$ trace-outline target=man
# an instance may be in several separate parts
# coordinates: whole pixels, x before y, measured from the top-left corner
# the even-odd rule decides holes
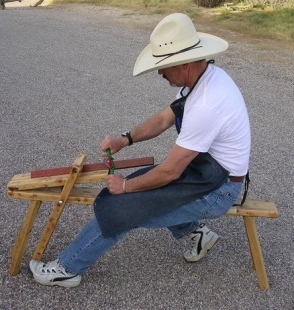
[[[56,285],[70,287],[79,285],[82,275],[109,249],[125,236],[129,231],[138,227],[153,228],[167,227],[176,239],[189,235],[193,247],[184,253],[185,260],[195,262],[202,258],[214,245],[218,239],[218,235],[210,230],[205,224],[200,224],[199,220],[216,218],[226,213],[239,196],[244,178],[248,170],[250,147],[250,130],[247,112],[242,95],[232,79],[221,69],[212,64],[211,57],[226,50],[228,46],[227,42],[217,37],[203,33],[198,33],[189,17],[184,14],[175,13],[166,17],[156,26],[150,38],[150,43],[140,54],[134,67],[134,76],[155,70],[173,86],[181,87],[176,101],[141,124],[118,137],[108,136],[101,141],[100,148],[105,155],[108,148],[113,154],[130,145],[156,137],[175,124],[178,132],[178,136],[173,146],[162,163],[156,166],[141,169],[126,178],[119,174],[109,175],[107,179],[107,187],[101,191],[94,204],[95,217],[83,229],[69,246],[59,254],[58,259],[47,264],[32,260],[29,265],[36,281],[44,285]]]

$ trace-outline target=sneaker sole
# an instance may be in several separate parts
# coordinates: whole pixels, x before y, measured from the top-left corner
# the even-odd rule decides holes
[[[59,281],[54,281],[46,280],[39,278],[38,277],[38,276],[33,274],[34,280],[40,284],[42,285],[49,286],[57,286],[71,288],[75,287],[79,285],[81,281],[81,279],[76,280],[72,281],[68,280],[70,279]]]
[[[208,241],[203,249],[202,248],[201,254],[198,255],[190,258],[186,257],[184,253],[184,258],[189,262],[196,262],[203,258],[213,247],[217,242],[219,240],[219,236],[216,234],[214,234],[212,238]]]
[[[34,275],[34,280],[40,284],[42,285],[49,286],[58,286],[62,287],[71,288],[78,286],[80,283],[80,281],[70,282],[67,281],[69,280],[59,281],[52,282],[50,281],[45,281],[41,279],[39,279],[35,276]]]

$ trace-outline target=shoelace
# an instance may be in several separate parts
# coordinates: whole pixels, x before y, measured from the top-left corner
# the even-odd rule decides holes
[[[62,273],[64,273],[64,272],[61,267],[58,261],[52,261],[50,262],[49,262],[43,265],[41,269],[42,271],[42,273],[57,273],[58,271]]]

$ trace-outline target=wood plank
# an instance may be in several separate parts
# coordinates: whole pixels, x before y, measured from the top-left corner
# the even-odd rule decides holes
[[[123,169],[143,166],[154,165],[154,157],[145,157],[141,158],[138,158],[122,160],[114,161],[115,168],[118,169]],[[71,171],[71,167],[58,167],[60,168],[56,168],[41,170],[32,171],[31,174],[31,178],[37,178],[55,176],[67,174]],[[93,164],[87,164],[83,166],[83,168],[82,172],[87,172],[103,170],[108,170],[108,167],[103,163],[97,163]]]
[[[23,174],[18,174],[14,175],[11,179],[11,182],[15,182],[26,179],[30,179],[30,173],[25,173]]]
[[[53,188],[33,189],[24,191],[20,191],[16,190],[8,193],[9,198],[18,199],[25,199],[34,201],[35,200],[40,200],[46,202],[58,202],[62,188],[63,187],[51,187]],[[79,187],[74,187],[71,191],[70,195],[68,196],[67,203],[70,203],[86,205],[93,205],[95,199],[101,190],[97,188]]]
[[[278,215],[278,211],[276,206],[274,202],[270,201],[248,199],[243,206],[233,207],[227,212],[226,216],[250,216],[261,217],[276,218]],[[48,201],[57,201],[58,197],[60,193],[60,187],[55,188],[51,188],[47,187],[49,188],[33,189],[24,191],[20,190],[8,191],[8,195],[10,198],[19,199],[37,200]],[[68,198],[69,203],[83,204],[87,204],[92,205],[96,197],[101,190],[97,188],[81,187],[74,187],[71,192]]]
[[[259,217],[263,217],[276,218],[278,215],[278,211],[276,206],[274,202],[270,201],[249,199],[244,202],[243,206],[232,207],[228,212],[227,215],[232,216],[246,216]]]
[[[8,195],[10,196],[14,195],[11,193],[16,190],[20,190],[23,191],[31,189],[50,187],[56,187],[64,185],[68,179],[68,175],[62,175],[60,176],[56,176],[40,178],[20,178],[15,180],[11,180],[7,185],[8,191]],[[76,180],[76,184],[90,183],[97,182],[104,182],[108,174],[108,170],[102,170],[90,172],[80,173]]]

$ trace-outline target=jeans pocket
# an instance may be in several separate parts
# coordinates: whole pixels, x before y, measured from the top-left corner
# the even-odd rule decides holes
[[[226,184],[217,190],[209,194],[201,199],[204,207],[203,210],[203,215],[205,219],[212,219],[217,218],[225,214],[231,207],[235,202],[237,199],[239,195],[238,186],[233,186],[229,183],[227,183],[231,185]]]

